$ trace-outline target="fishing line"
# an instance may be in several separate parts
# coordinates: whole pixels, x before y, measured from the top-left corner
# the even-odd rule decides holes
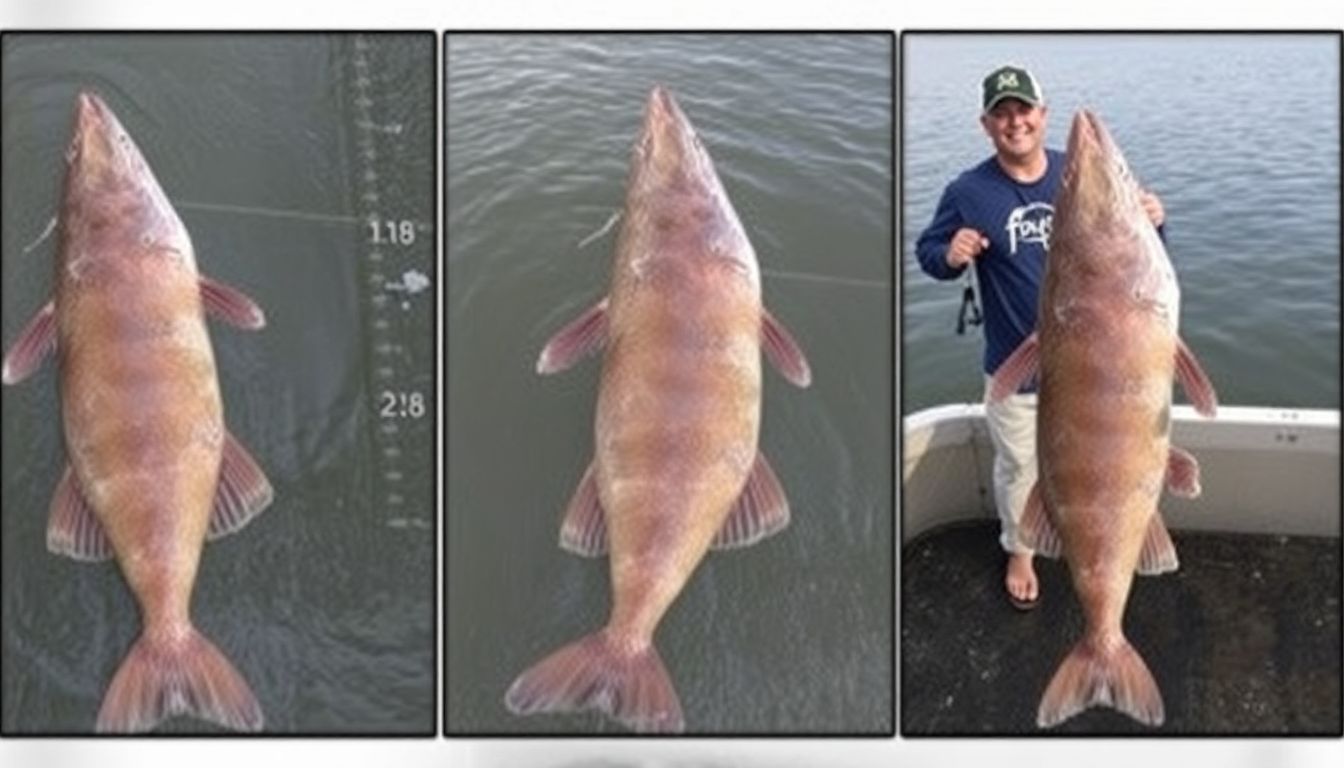
[[[319,213],[307,211],[210,203],[191,201],[178,201],[174,204],[180,208],[263,216],[329,223],[350,224],[359,224],[361,219],[354,216]]]
[[[618,209],[612,215],[601,229],[593,233],[586,237],[577,245],[577,249],[581,249],[595,240],[606,234],[615,224],[621,217],[622,211]]]
[[[192,201],[176,201],[175,206],[179,208],[262,216],[327,223],[346,224],[359,224],[361,220],[355,216],[328,214],[307,211],[208,203]],[[58,224],[57,216],[52,216],[41,234],[21,251],[24,255],[39,247],[52,233]]]
[[[179,208],[262,216],[327,223],[344,224],[359,224],[361,220],[354,216],[341,215],[295,210],[208,203],[193,201],[176,201],[175,206]],[[57,217],[53,216],[49,221],[41,234],[21,251],[25,254],[30,253],[45,241],[52,234],[58,223]]]
[[[760,269],[761,274],[768,277],[819,283],[883,290],[888,289],[891,284],[887,281],[835,276],[811,273],[775,270],[771,269]]]
[[[26,254],[30,252],[47,239],[57,225],[57,216],[52,216],[44,230],[34,241],[24,248],[22,252]]]
[[[810,273],[765,269],[761,269],[760,274],[775,278],[883,290],[889,288],[889,282],[878,280],[869,280]],[[577,249],[581,249],[606,234],[621,218],[624,211],[617,209],[600,229],[586,237],[577,245]]]

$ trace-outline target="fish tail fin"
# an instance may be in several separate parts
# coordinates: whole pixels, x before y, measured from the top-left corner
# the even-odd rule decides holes
[[[520,715],[550,711],[558,712],[598,709],[631,729],[642,732],[679,732],[685,729],[680,703],[667,671],[656,649],[650,644],[638,645],[621,641],[605,629],[559,649],[520,675],[506,692],[505,703],[511,712]]]
[[[1038,711],[1037,722],[1040,727],[1052,727],[1092,706],[1102,705],[1112,707],[1142,723],[1152,726],[1161,725],[1164,719],[1163,701],[1155,680],[1141,656],[1128,641],[1121,637],[1118,642],[1099,643],[1084,639],[1077,644],[1061,664],[1044,693]]]
[[[264,723],[260,706],[247,683],[223,654],[193,627],[185,633],[144,633],[134,644],[112,679],[98,715],[96,730],[100,732],[137,732],[151,730],[164,719],[179,714],[189,715],[240,731],[259,731]]]

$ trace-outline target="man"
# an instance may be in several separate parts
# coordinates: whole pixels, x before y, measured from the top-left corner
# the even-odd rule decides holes
[[[1039,292],[1053,216],[1053,203],[1064,165],[1064,154],[1044,147],[1047,108],[1039,83],[1025,68],[1009,65],[993,70],[983,81],[981,125],[996,151],[993,156],[960,175],[945,188],[932,221],[917,241],[916,254],[924,271],[940,280],[954,280],[973,262],[981,291],[986,343],[983,363],[986,379],[1035,328]],[[1004,584],[1011,603],[1023,611],[1034,607],[1040,593],[1030,550],[1020,542],[1018,527],[1028,494],[1036,478],[1035,422],[1036,410],[1035,381],[998,403],[986,403],[987,422],[995,450],[994,473],[995,501],[1001,524],[1000,544],[1009,555]],[[1161,202],[1154,194],[1142,192],[1142,204],[1161,235],[1164,216]]]

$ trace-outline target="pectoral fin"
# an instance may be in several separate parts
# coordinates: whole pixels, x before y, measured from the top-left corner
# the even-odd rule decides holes
[[[762,306],[762,344],[767,357],[779,372],[791,383],[799,387],[806,387],[810,385],[811,379],[810,367],[803,352],[788,330]]]
[[[1037,333],[1033,332],[1001,363],[992,376],[989,401],[997,401],[1016,393],[1020,387],[1036,375],[1039,365],[1039,342]]]
[[[2,373],[0,377],[4,384],[15,384],[27,378],[37,369],[48,354],[56,348],[56,327],[53,302],[48,301],[21,331],[18,338],[4,357]]]
[[[790,517],[788,501],[775,473],[763,455],[758,452],[751,472],[739,497],[730,511],[728,517],[712,542],[711,547],[717,549],[739,548],[749,546],[787,527]]]
[[[94,562],[106,560],[112,557],[113,551],[101,524],[85,500],[71,467],[67,465],[59,482],[50,507],[47,537],[47,547],[50,552],[82,561]]]
[[[241,529],[270,504],[274,496],[272,487],[263,472],[249,453],[232,434],[226,432],[218,484],[207,531],[207,540],[218,538]]]
[[[1216,392],[1210,380],[1195,356],[1182,340],[1177,338],[1176,374],[1184,390],[1199,414],[1208,417],[1216,416],[1217,399]]]
[[[548,341],[537,361],[536,369],[539,374],[548,374],[566,370],[584,357],[601,349],[606,344],[608,327],[607,316],[608,299],[604,298],[573,321],[562,328]]]
[[[202,275],[200,279],[201,295],[206,310],[213,316],[241,329],[254,330],[264,327],[266,322],[264,313],[257,304],[240,291],[227,285]]]
[[[560,534],[560,546],[565,550],[587,557],[597,557],[606,553],[608,546],[605,514],[601,506],[595,476],[595,464],[590,463],[581,480],[567,508]]]

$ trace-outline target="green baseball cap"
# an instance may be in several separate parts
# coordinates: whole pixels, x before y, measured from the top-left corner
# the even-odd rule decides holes
[[[1037,107],[1043,103],[1043,93],[1035,78],[1024,68],[1007,64],[992,71],[983,81],[983,111],[988,112],[1000,101],[1006,98],[1015,98]]]

